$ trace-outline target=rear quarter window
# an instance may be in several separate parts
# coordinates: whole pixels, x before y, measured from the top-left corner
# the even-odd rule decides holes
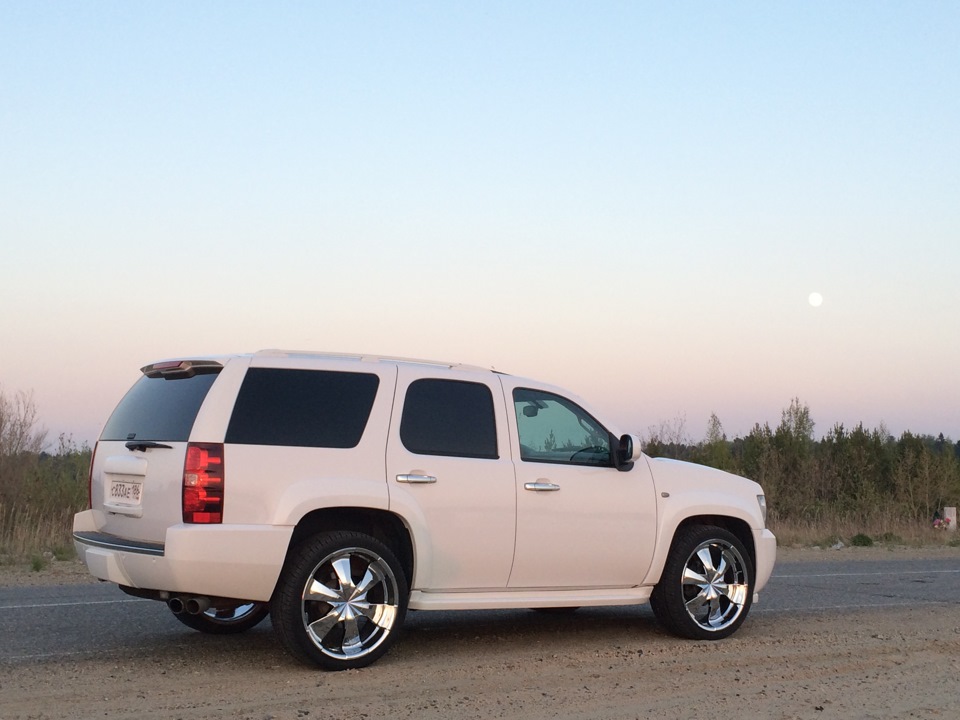
[[[105,426],[100,439],[105,441],[142,440],[181,442],[188,440],[199,409],[217,376],[215,372],[205,372],[188,377],[160,378],[141,377],[126,394],[112,414]]]
[[[226,443],[261,445],[338,448],[352,448],[358,445],[365,429],[379,384],[379,376],[366,373],[260,368],[250,368],[247,373],[238,395],[225,438]]]

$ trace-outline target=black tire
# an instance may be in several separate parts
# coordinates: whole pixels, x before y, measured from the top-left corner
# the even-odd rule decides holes
[[[241,604],[231,608],[216,609],[212,607],[205,612],[195,615],[183,612],[173,614],[177,619],[185,625],[195,630],[209,634],[220,635],[238,634],[248,631],[264,620],[269,615],[269,607],[267,603],[254,602]]]
[[[274,629],[283,647],[301,662],[330,670],[341,670],[366,667],[384,655],[395,640],[405,617],[409,596],[406,577],[393,552],[381,542],[363,533],[340,531],[314,535],[290,551],[270,605]]]
[[[690,526],[680,531],[675,538],[660,581],[653,591],[650,601],[655,616],[669,631],[678,636],[701,640],[717,640],[727,637],[736,631],[744,621],[752,604],[754,581],[753,565],[750,557],[741,541],[731,533],[721,528],[712,526]]]

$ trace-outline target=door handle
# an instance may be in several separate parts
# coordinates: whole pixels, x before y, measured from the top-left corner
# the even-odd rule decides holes
[[[398,474],[396,477],[397,482],[412,484],[430,484],[438,482],[435,476],[419,474]]]
[[[546,492],[559,491],[561,487],[555,483],[539,481],[537,482],[529,482],[524,484],[524,489],[537,492]]]

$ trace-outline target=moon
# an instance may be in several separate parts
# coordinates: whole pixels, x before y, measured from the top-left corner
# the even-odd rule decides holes
[[[821,306],[823,302],[823,297],[820,293],[816,292],[812,292],[808,297],[808,301],[811,306],[816,308]]]

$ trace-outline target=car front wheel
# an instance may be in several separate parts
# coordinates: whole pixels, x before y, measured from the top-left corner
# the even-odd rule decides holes
[[[369,665],[386,653],[403,623],[408,603],[407,582],[401,566],[389,548],[374,538],[359,532],[330,532],[314,536],[292,550],[285,565],[270,607],[275,631],[283,646],[295,657],[303,662],[331,670],[353,669]]]
[[[752,602],[754,577],[750,557],[741,541],[733,534],[721,528],[712,526],[690,526],[678,532],[662,575],[650,598],[655,617],[675,635],[701,640],[715,640],[727,637],[737,630],[746,617]]]

